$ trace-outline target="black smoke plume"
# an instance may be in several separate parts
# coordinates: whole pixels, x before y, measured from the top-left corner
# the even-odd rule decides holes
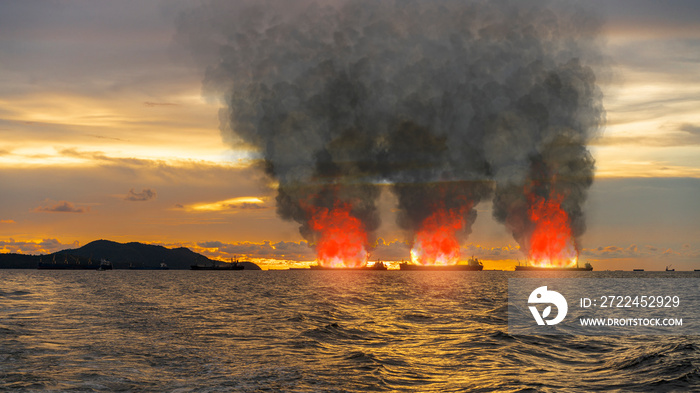
[[[370,235],[380,224],[375,202],[380,192],[377,184],[390,182],[399,202],[399,225],[414,232],[437,205],[463,212],[468,232],[476,216],[473,206],[494,195],[494,217],[505,223],[525,250],[532,225],[527,216],[526,189],[547,196],[552,188],[561,193],[577,237],[584,232],[582,206],[592,179],[594,162],[585,145],[603,122],[602,98],[592,68],[601,60],[596,39],[600,21],[571,2],[496,0],[376,0],[290,1],[276,0],[234,1],[212,0],[181,14],[178,23],[178,37],[206,68],[205,91],[220,93],[227,104],[220,117],[224,139],[233,144],[247,143],[261,153],[266,172],[278,182],[277,210],[281,217],[300,222],[302,235],[313,242],[315,233],[309,228],[309,206],[330,208],[339,201],[351,206],[351,213],[362,221]]]

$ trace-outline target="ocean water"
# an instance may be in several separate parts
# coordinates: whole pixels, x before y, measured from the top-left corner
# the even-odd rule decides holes
[[[479,392],[700,391],[700,338],[696,336],[523,336],[507,334],[507,278],[533,276],[534,272],[270,271],[68,271],[0,270],[0,391],[309,392],[441,392],[474,391]],[[562,276],[611,276],[605,272],[569,272]]]

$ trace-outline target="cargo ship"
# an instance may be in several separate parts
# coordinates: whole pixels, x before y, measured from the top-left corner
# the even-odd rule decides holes
[[[578,266],[574,267],[543,267],[539,266],[519,265],[515,266],[515,271],[591,271],[594,269],[590,263],[586,263],[583,268]]]
[[[233,260],[229,263],[225,263],[223,266],[214,261],[213,260],[211,265],[201,265],[199,264],[190,266],[190,270],[244,270],[244,264],[239,263],[238,259]]]
[[[373,264],[374,265],[369,265],[361,267],[326,267],[318,265],[311,265],[308,269],[315,270],[387,270],[387,266],[382,262],[380,261]],[[289,270],[300,270],[293,268]]]
[[[469,259],[467,264],[441,265],[421,265],[405,262],[400,263],[400,270],[408,270],[413,271],[417,270],[424,271],[479,271],[483,270],[483,264],[476,258],[472,258]]]

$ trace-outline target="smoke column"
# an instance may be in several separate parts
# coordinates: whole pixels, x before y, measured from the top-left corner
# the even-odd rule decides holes
[[[399,225],[406,230],[414,244],[413,256],[415,263],[455,263],[459,258],[459,245],[476,218],[475,205],[494,196],[494,216],[509,228],[525,253],[531,254],[533,240],[540,239],[542,217],[562,219],[571,232],[572,248],[584,229],[582,204],[592,180],[593,161],[585,145],[601,124],[604,114],[591,65],[600,60],[596,43],[597,19],[569,3],[540,1],[491,1],[341,0],[325,2],[268,0],[231,2],[214,0],[182,14],[178,22],[178,40],[188,46],[206,69],[204,89],[222,94],[227,106],[220,115],[222,134],[232,144],[246,143],[261,153],[267,173],[278,182],[277,210],[280,217],[300,223],[300,233],[316,246],[320,264],[358,266],[364,264],[380,221],[375,202],[380,192],[378,184],[389,182],[399,201]],[[551,213],[554,204],[564,215]]]

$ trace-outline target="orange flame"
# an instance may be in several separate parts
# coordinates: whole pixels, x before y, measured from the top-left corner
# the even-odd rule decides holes
[[[414,244],[411,250],[411,258],[413,263],[424,265],[453,265],[459,262],[460,254],[460,246],[455,233],[464,227],[464,221],[462,210],[457,211],[440,208],[433,212],[430,216],[425,219],[420,230],[415,235]]]
[[[318,264],[325,267],[362,267],[366,265],[369,255],[366,249],[367,235],[362,222],[350,214],[350,205],[338,203],[333,209],[323,208],[312,208],[312,217],[310,221],[311,228],[320,235],[316,245]]]
[[[553,267],[571,267],[576,265],[578,257],[578,252],[573,238],[568,215],[561,207],[562,195],[557,195],[552,191],[548,199],[534,194],[529,195],[530,204],[529,215],[531,220],[535,227],[530,239],[529,258],[530,264],[534,266]]]

